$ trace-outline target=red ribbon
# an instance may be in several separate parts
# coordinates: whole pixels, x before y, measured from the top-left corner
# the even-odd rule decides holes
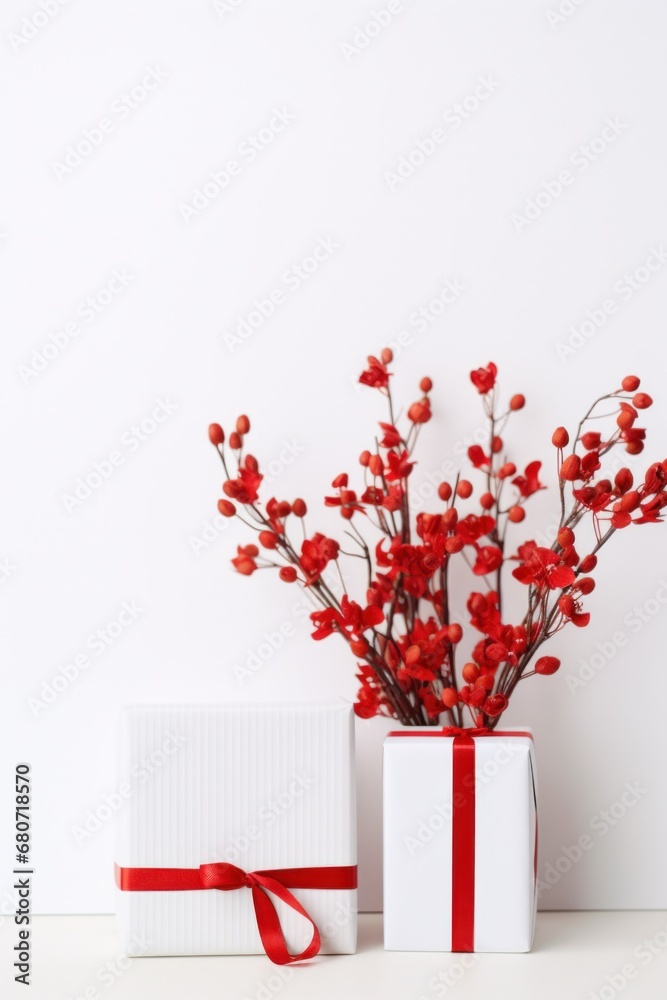
[[[532,739],[532,734],[520,731],[493,731],[485,727],[464,729],[457,727],[445,727],[441,729],[392,731],[388,735],[392,737],[453,737],[452,790],[452,937],[451,948],[453,952],[474,952],[475,883],[475,806],[476,802],[475,761],[475,737],[522,737]],[[537,872],[537,830],[534,865]]]
[[[337,889],[355,889],[357,885],[357,866],[311,867],[267,870],[248,873],[229,863],[216,861],[193,869],[167,868],[129,868],[115,867],[117,886],[124,891],[183,891],[217,889],[223,891],[251,888],[258,929],[267,956],[276,964],[283,965],[314,957],[319,951],[321,942],[318,928],[308,913],[288,888]],[[293,956],[288,950],[277,913],[269,894],[273,894],[309,921],[313,931],[311,941],[303,951]]]

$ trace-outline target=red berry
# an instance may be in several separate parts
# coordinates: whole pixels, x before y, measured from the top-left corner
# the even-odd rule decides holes
[[[438,495],[440,499],[446,502],[451,498],[452,494],[452,487],[446,482],[441,482],[438,487]]]
[[[383,364],[390,364],[393,360],[393,351],[389,348],[384,348],[381,353],[381,360]]]
[[[617,471],[614,482],[616,487],[621,494],[625,493],[632,487],[634,480],[631,470],[625,467]]]
[[[225,439],[224,431],[220,425],[216,423],[209,424],[208,432],[211,443],[216,446],[223,444]]]
[[[496,454],[501,451],[503,445],[503,441],[501,437],[495,434],[492,440],[492,453]]]
[[[276,513],[277,517],[281,518],[286,517],[292,512],[292,506],[289,502],[285,501],[279,501],[276,505]]]
[[[640,504],[641,500],[639,492],[635,490],[630,490],[623,495],[619,502],[619,509],[629,513],[635,510]]]
[[[515,411],[521,410],[525,405],[526,400],[524,394],[515,394],[511,399],[509,405],[510,410]]]
[[[466,499],[470,497],[473,491],[472,484],[467,480],[464,479],[459,481],[456,491],[458,496],[463,499]]]
[[[382,476],[384,468],[382,460],[379,455],[375,454],[370,456],[369,465],[369,470],[374,477]]]
[[[232,517],[235,515],[236,511],[234,504],[227,500],[223,499],[218,499],[218,509],[221,515],[225,517]]]
[[[525,517],[525,511],[523,507],[519,505],[514,505],[509,509],[508,513],[508,517],[510,521],[514,523],[518,523],[522,521]]]
[[[561,466],[559,474],[561,479],[568,481],[573,481],[580,478],[581,464],[580,459],[576,454],[571,454],[565,458]]]
[[[568,527],[564,527],[559,530],[557,537],[558,544],[562,548],[566,548],[574,544],[575,540],[574,532]]]
[[[563,449],[569,444],[569,434],[565,427],[560,426],[555,430],[552,436],[552,444],[556,447]]]
[[[250,429],[250,423],[249,418],[245,415],[240,415],[236,422],[236,430],[238,434],[242,436],[248,433]]]
[[[285,566],[280,569],[279,574],[280,579],[285,582],[295,582],[297,578],[297,573],[295,568],[291,566]]]
[[[626,430],[632,427],[636,418],[635,414],[629,410],[622,410],[618,415],[616,419],[617,426],[622,430]]]
[[[581,577],[575,585],[582,595],[590,594],[595,588],[596,584],[594,579],[591,577]]]
[[[350,642],[350,649],[354,656],[359,657],[364,657],[368,650],[368,642],[363,638]]]
[[[488,510],[494,506],[495,502],[495,497],[489,492],[485,492],[480,498],[480,504],[483,509]]]
[[[258,568],[252,558],[246,558],[240,557],[235,560],[235,570],[242,575],[250,575]]]
[[[507,462],[499,469],[498,474],[498,478],[503,479],[507,478],[516,474],[516,465],[511,462]]]
[[[601,441],[601,434],[598,432],[587,432],[581,436],[580,440],[585,450],[590,451],[599,448]]]
[[[579,565],[579,570],[584,573],[588,573],[595,569],[598,561],[597,556],[593,554],[589,554],[582,559]]]
[[[230,447],[234,450],[239,450],[241,447],[241,438],[237,432],[233,431],[230,435],[229,440]]]
[[[479,669],[476,664],[469,662],[464,665],[462,672],[462,678],[469,684],[474,684],[480,674]]]
[[[455,507],[450,507],[442,516],[442,521],[444,529],[450,530],[454,528],[458,520],[458,513]]]
[[[447,628],[447,633],[449,641],[454,644],[460,642],[462,637],[463,633],[461,626],[457,623],[452,623]]]
[[[643,441],[631,441],[626,446],[626,452],[633,455],[637,455],[641,453],[644,449],[644,445]]]
[[[408,419],[415,424],[422,424],[428,422],[431,417],[431,412],[427,398],[425,400],[416,402],[411,405],[408,411]]]
[[[262,546],[268,549],[275,549],[278,542],[278,538],[274,532],[266,530],[259,532],[259,541]]]
[[[458,704],[459,698],[457,691],[452,687],[448,687],[443,689],[441,696],[441,699],[446,708],[451,708]]]
[[[633,405],[638,409],[645,409],[651,406],[653,402],[652,397],[646,393],[640,392],[635,394],[632,401]]]
[[[360,455],[359,460],[360,464],[364,467],[368,467],[371,456],[370,451],[364,450]]]
[[[298,497],[292,504],[292,513],[297,517],[301,518],[305,516],[307,512],[307,506],[304,500]]]
[[[559,659],[553,656],[542,656],[537,661],[534,668],[536,673],[544,675],[550,675],[554,673],[559,669],[561,662]]]
[[[629,392],[635,392],[639,387],[640,383],[640,379],[636,376],[631,375],[627,376],[623,379],[621,384],[624,391]]]
[[[421,379],[419,384],[420,390],[425,393],[427,393],[431,391],[433,387],[433,382],[429,377],[425,377]]]

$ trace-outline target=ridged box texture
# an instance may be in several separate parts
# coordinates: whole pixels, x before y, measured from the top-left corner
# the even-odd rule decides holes
[[[214,862],[228,862],[248,872],[270,869],[356,865],[356,811],[354,777],[354,728],[351,708],[338,705],[243,705],[207,706],[133,706],[122,711],[119,782],[130,787],[118,819],[116,862],[121,868],[194,868]],[[249,888],[232,891],[117,891],[117,914],[124,947],[129,955],[186,955],[253,954],[263,952]],[[319,927],[323,953],[353,953],[356,947],[357,892],[352,889],[295,889],[291,890]],[[304,948],[311,936],[311,926],[294,910],[274,899],[288,946],[294,952]]]

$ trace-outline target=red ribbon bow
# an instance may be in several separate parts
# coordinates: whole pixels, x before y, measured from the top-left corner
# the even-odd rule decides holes
[[[339,889],[353,889],[357,887],[357,866],[343,866],[296,868],[246,872],[230,863],[214,862],[192,869],[164,868],[122,868],[116,865],[116,882],[121,891],[184,891],[217,889],[223,891],[237,890],[245,887],[251,889],[259,933],[267,956],[276,964],[285,965],[314,957],[319,952],[321,943],[318,928],[308,913],[288,888]],[[273,894],[309,921],[313,931],[310,944],[301,952],[293,956],[288,950],[277,913],[269,893]]]

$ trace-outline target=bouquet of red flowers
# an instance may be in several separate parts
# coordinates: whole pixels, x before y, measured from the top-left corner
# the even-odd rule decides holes
[[[566,626],[585,627],[591,619],[583,600],[594,589],[598,552],[618,529],[660,521],[667,502],[667,460],[651,464],[639,484],[625,465],[611,479],[602,477],[602,459],[617,447],[635,456],[644,450],[645,429],[635,426],[640,412],[652,404],[636,376],[625,376],[620,388],[597,399],[585,414],[572,438],[564,427],[558,427],[550,438],[556,454],[560,515],[555,539],[550,548],[530,540],[509,546],[508,528],[523,522],[528,499],[542,488],[539,461],[530,462],[522,473],[507,459],[503,436],[508,420],[526,404],[523,394],[513,395],[505,407],[499,406],[495,363],[470,373],[471,381],[481,398],[488,424],[487,445],[473,444],[467,452],[473,475],[439,483],[440,508],[432,513],[412,513],[408,485],[415,463],[414,454],[422,426],[431,420],[431,378],[420,380],[420,398],[409,406],[404,428],[396,420],[390,381],[392,352],[386,348],[379,358],[371,357],[359,381],[385,396],[389,412],[372,449],[362,451],[363,489],[351,489],[347,472],[336,476],[324,505],[338,508],[355,551],[344,553],[338,540],[305,530],[306,504],[303,499],[260,501],[261,472],[258,461],[244,446],[251,424],[246,416],[239,417],[225,447],[225,433],[217,422],[209,427],[209,437],[220,456],[226,477],[218,507],[222,516],[237,516],[257,532],[257,541],[240,547],[232,565],[246,577],[261,568],[275,568],[282,581],[306,587],[322,608],[311,613],[316,641],[337,633],[344,638],[357,662],[360,685],[355,710],[363,718],[383,713],[407,725],[438,724],[443,713],[451,724],[495,728],[518,682],[533,674],[552,675],[560,666],[559,659],[543,651],[545,642]],[[452,607],[450,564],[455,557],[464,560],[477,584],[465,601],[466,620],[477,636],[466,663],[457,664],[457,650],[465,633]],[[368,569],[364,593],[357,602],[346,592],[339,563],[340,555],[361,558]],[[525,613],[517,625],[504,620],[503,585],[507,571],[525,590]],[[584,518],[592,521],[595,541],[583,555],[576,550],[576,528]],[[607,416],[609,431],[590,430],[590,422]],[[295,519],[301,522],[303,537],[299,544],[290,532]],[[337,594],[329,570],[336,568],[344,592]],[[370,524],[379,538],[372,544],[361,529]]]

